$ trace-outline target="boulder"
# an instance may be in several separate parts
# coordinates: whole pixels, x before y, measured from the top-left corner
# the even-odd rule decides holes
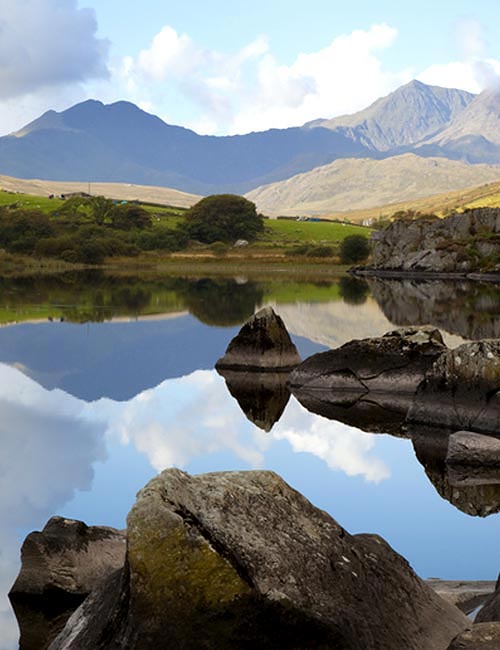
[[[275,371],[285,371],[290,370],[299,364],[301,360],[296,348],[291,339],[282,320],[271,307],[265,307],[252,316],[231,341],[223,357],[216,362],[216,369]]]
[[[414,401],[408,413],[407,420],[414,423],[428,423],[456,431],[460,429],[486,433],[494,433],[500,431],[500,340],[483,340],[467,343],[447,351],[439,357],[418,387]]]
[[[217,368],[218,373],[224,377],[228,391],[235,398],[246,417],[258,427],[268,432],[280,418],[290,398],[290,392],[287,386],[288,372],[264,372],[233,370]]]
[[[115,648],[139,649],[174,648],[181,650],[222,650],[252,648],[275,650],[314,648],[318,650],[446,650],[451,639],[466,627],[468,620],[457,608],[445,602],[414,574],[408,563],[376,535],[351,535],[325,512],[318,509],[271,471],[226,472],[192,476],[173,468],[153,479],[140,493],[128,517],[128,553],[124,573],[109,578],[108,588],[96,593],[78,609],[49,650],[95,650]]]
[[[290,375],[290,384],[294,395],[297,389],[306,390],[324,390],[331,391],[329,399],[334,401],[338,399],[343,400],[342,391],[353,393],[385,392],[389,397],[401,394],[413,394],[427,371],[433,363],[446,349],[439,331],[434,329],[410,327],[389,332],[381,337],[350,341],[339,348],[313,355],[300,364]]]
[[[460,431],[451,435],[449,439],[446,461],[448,478],[452,485],[490,485],[500,484],[500,439],[489,436],[468,431]]]
[[[124,532],[109,527],[89,526],[80,521],[52,517],[41,532],[32,532],[26,537],[21,550],[21,570],[9,594],[20,628],[20,650],[43,650],[64,625],[68,617],[81,603],[87,595],[109,575],[125,563],[126,537]]]
[[[456,637],[449,646],[448,650],[498,650],[500,647],[500,623],[478,623],[473,626]]]

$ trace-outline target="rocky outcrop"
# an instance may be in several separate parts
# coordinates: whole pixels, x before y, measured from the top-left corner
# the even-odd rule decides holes
[[[429,423],[452,430],[467,430],[487,433],[500,431],[500,345],[500,340],[485,340],[465,344],[443,353],[428,372],[419,386],[413,403],[408,413],[407,420],[414,423]]]
[[[290,397],[290,392],[287,386],[288,372],[251,372],[239,371],[217,368],[218,373],[225,379],[227,388],[231,395],[235,398],[246,417],[258,427],[269,432],[282,415]]]
[[[107,589],[96,592],[73,615],[65,629],[52,645],[50,650],[94,650],[125,647],[129,650],[169,647],[185,650],[227,650],[236,648],[346,650],[422,650],[446,650],[451,639],[467,625],[467,619],[458,609],[439,598],[379,536],[349,534],[324,511],[319,510],[272,472],[231,472],[192,476],[175,469],[163,472],[141,491],[128,518],[128,555],[124,572],[110,577]]]
[[[413,394],[424,377],[425,373],[446,348],[438,330],[422,328],[408,328],[389,332],[382,337],[351,341],[336,349],[316,354],[310,357],[297,367],[290,375],[290,384],[294,394],[300,389],[310,391],[323,390],[332,391],[332,400],[336,399],[335,392],[339,392],[342,400],[343,392],[360,394],[377,392],[386,393],[390,400],[390,395]]]
[[[450,435],[446,459],[447,470],[450,483],[457,485],[500,484],[500,439],[468,431],[461,431]]]
[[[237,336],[232,339],[223,357],[216,362],[216,369],[274,371],[281,371],[290,370],[299,364],[301,360],[296,348],[291,339],[282,320],[271,307],[265,307],[252,316],[241,329]]]
[[[456,637],[449,646],[448,650],[498,650],[500,647],[500,623],[480,623],[473,626]]]
[[[118,568],[123,567],[126,549],[126,537],[124,532],[112,528],[97,526],[88,526],[80,521],[52,517],[42,531],[30,533],[23,544],[21,552],[21,570],[9,594],[20,628],[20,650],[43,650],[64,625],[69,616],[93,589]]]
[[[494,262],[500,253],[500,208],[477,208],[443,219],[436,217],[422,217],[411,221],[403,220],[394,221],[385,230],[378,234],[374,242],[372,260],[373,270],[396,270],[405,272],[466,273],[485,270],[500,272]]]
[[[451,581],[436,579],[428,579],[426,582],[434,591],[448,602],[457,606],[462,611],[467,614],[471,613],[479,607],[495,592],[495,581]]]

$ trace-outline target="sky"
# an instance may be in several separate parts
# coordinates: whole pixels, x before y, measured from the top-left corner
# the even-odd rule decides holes
[[[199,133],[222,135],[301,125],[310,120],[355,112],[414,78],[430,84],[460,88],[477,93],[494,83],[500,72],[500,44],[494,29],[500,22],[500,4],[495,0],[422,0],[416,4],[399,0],[350,0],[310,0],[301,3],[282,0],[209,0],[143,0],[139,3],[120,0],[0,0],[0,135],[15,131],[47,110],[61,110],[86,99],[98,99],[106,103],[127,99],[171,124],[188,127]]]

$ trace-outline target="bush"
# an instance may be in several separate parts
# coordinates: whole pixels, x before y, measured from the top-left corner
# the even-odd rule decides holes
[[[370,245],[367,237],[360,235],[350,235],[344,239],[340,247],[340,259],[342,264],[351,264],[361,262],[366,260],[370,252]]]
[[[333,256],[334,252],[333,248],[330,246],[313,246],[307,251],[306,255],[310,257],[329,257]]]
[[[238,239],[254,240],[260,232],[264,231],[263,217],[256,212],[255,204],[240,196],[229,194],[222,194],[207,197],[198,202],[186,212],[186,228],[190,238],[205,243],[212,243],[218,241],[232,243]]]

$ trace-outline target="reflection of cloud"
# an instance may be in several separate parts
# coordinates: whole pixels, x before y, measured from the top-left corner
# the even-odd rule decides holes
[[[308,412],[292,399],[284,417],[271,434],[263,432],[248,421],[226,389],[224,380],[214,371],[197,371],[183,378],[167,380],[155,388],[143,392],[128,402],[115,402],[106,398],[88,404],[59,390],[47,391],[15,368],[0,364],[0,531],[0,650],[9,650],[16,646],[6,639],[16,638],[16,627],[6,596],[16,577],[19,554],[18,530],[42,526],[48,518],[72,498],[76,490],[90,490],[93,478],[93,463],[106,457],[105,441],[114,440],[125,446],[133,444],[158,472],[171,465],[184,466],[204,458],[204,469],[210,470],[210,455],[230,454],[229,465],[260,467],[266,465],[266,453],[276,441],[287,440],[294,451],[309,452],[320,458],[331,468],[351,475],[363,475],[367,481],[378,482],[390,476],[387,467],[371,455],[376,439],[341,424],[328,421]]]
[[[325,461],[331,469],[344,471],[348,476],[362,475],[367,481],[378,483],[390,477],[390,471],[384,462],[367,454],[375,447],[375,436],[367,434],[345,424],[315,416],[304,409],[296,400],[292,398],[283,418],[276,426],[271,434],[275,439],[287,439],[293,450],[297,452],[309,452]]]
[[[2,643],[7,644],[7,638],[16,637],[16,627],[6,595],[13,583],[18,569],[19,548],[16,529],[30,527],[36,522],[42,525],[51,514],[71,498],[76,489],[90,489],[93,475],[92,462],[105,456],[103,441],[104,426],[95,422],[91,423],[85,420],[83,413],[84,404],[60,391],[47,391],[15,369],[0,363],[0,384],[1,388],[0,407],[0,509],[2,525],[0,529],[0,626]],[[9,645],[0,646],[0,650],[13,646]]]

